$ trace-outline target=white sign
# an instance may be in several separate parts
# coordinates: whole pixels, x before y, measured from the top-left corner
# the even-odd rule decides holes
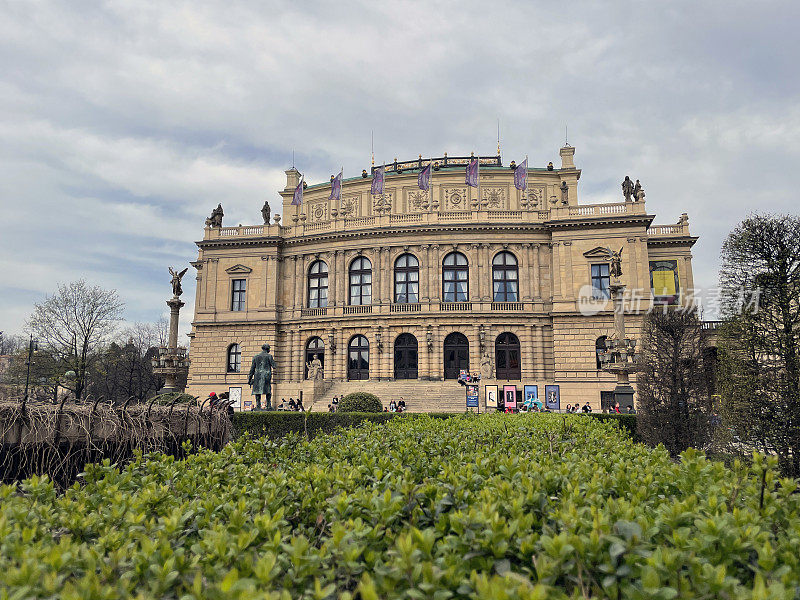
[[[231,406],[235,409],[241,408],[242,388],[240,387],[229,387],[229,400],[232,401]]]

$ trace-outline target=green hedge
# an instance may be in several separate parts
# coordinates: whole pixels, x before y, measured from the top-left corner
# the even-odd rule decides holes
[[[367,392],[354,392],[341,399],[338,411],[343,412],[354,412],[379,413],[383,411],[383,406],[379,398],[374,394]]]
[[[377,423],[382,423],[397,417],[403,418],[416,416],[408,413],[348,413],[344,412],[328,413],[313,413],[274,411],[256,411],[234,413],[233,422],[236,437],[246,432],[253,437],[260,437],[264,436],[274,439],[279,439],[291,433],[304,433],[306,429],[305,416],[307,416],[307,428],[309,437],[313,437],[319,433],[330,433],[340,428],[350,428],[355,427],[366,421]],[[447,418],[455,415],[454,413],[433,413],[433,418]]]

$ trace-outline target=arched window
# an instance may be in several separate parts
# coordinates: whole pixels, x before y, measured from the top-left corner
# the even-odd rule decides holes
[[[368,305],[372,303],[371,286],[372,264],[366,257],[358,257],[351,263],[349,275],[350,285],[350,305]]]
[[[394,375],[395,379],[417,379],[418,375],[418,343],[416,337],[409,333],[403,333],[396,338],[394,345]]]
[[[238,373],[241,369],[241,350],[239,344],[234,343],[228,347],[227,356],[227,373]]]
[[[466,257],[462,254],[458,252],[452,252],[445,257],[443,263],[443,302],[466,302],[468,299],[468,262]]]
[[[446,337],[444,341],[444,375],[445,379],[457,379],[462,370],[469,371],[469,342],[465,335],[458,332],[453,332]]]
[[[348,347],[348,380],[367,380],[369,377],[369,344],[367,339],[362,335],[356,335],[350,341]]]
[[[305,365],[307,365],[312,362],[316,358],[318,358],[324,369],[324,341],[319,337],[313,337],[308,342],[306,346],[305,359]],[[308,378],[308,368],[306,367],[306,373],[305,377]]]
[[[519,339],[513,333],[507,332],[498,336],[495,343],[495,354],[496,376],[497,380],[521,380],[521,374],[520,347]]]
[[[512,253],[504,251],[499,253],[494,257],[492,265],[493,291],[493,302],[518,302],[519,297],[518,292],[518,270],[517,259]]]
[[[599,371],[602,367],[601,354],[606,351],[606,346],[607,336],[601,336],[596,339],[595,347],[596,361],[596,366]]]
[[[395,262],[395,270],[394,274],[395,288],[395,295],[394,302],[400,304],[415,303],[419,303],[419,263],[416,257],[411,254],[402,254]]]
[[[309,267],[308,284],[308,308],[319,308],[327,306],[328,290],[328,265],[323,261],[317,260]]]

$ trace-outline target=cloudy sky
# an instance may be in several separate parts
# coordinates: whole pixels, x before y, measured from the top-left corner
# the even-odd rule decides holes
[[[169,286],[168,265],[181,266],[194,259],[205,216],[221,201],[227,224],[258,223],[265,198],[277,209],[294,149],[296,165],[311,182],[324,181],[343,164],[346,175],[356,175],[369,164],[370,132],[374,130],[377,159],[495,151],[497,118],[501,121],[504,161],[528,155],[533,166],[557,163],[566,124],[582,175],[579,190],[581,202],[620,200],[620,181],[627,173],[643,182],[656,223],[671,223],[688,211],[692,233],[702,236],[694,250],[695,282],[702,287],[716,286],[719,249],[728,230],[752,211],[796,212],[795,170],[800,162],[800,38],[797,34],[799,2],[410,2],[107,2],[0,1],[0,309],[0,331],[20,332],[33,304],[59,284],[81,278],[121,293],[128,321],[156,321],[165,311]],[[194,277],[186,276],[185,327],[193,309]]]

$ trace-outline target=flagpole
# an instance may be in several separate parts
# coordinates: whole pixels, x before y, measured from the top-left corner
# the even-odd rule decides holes
[[[477,168],[478,190],[478,210],[482,209],[481,208],[481,202],[482,200],[481,195],[481,191],[480,168],[480,156],[478,156],[477,159]]]

